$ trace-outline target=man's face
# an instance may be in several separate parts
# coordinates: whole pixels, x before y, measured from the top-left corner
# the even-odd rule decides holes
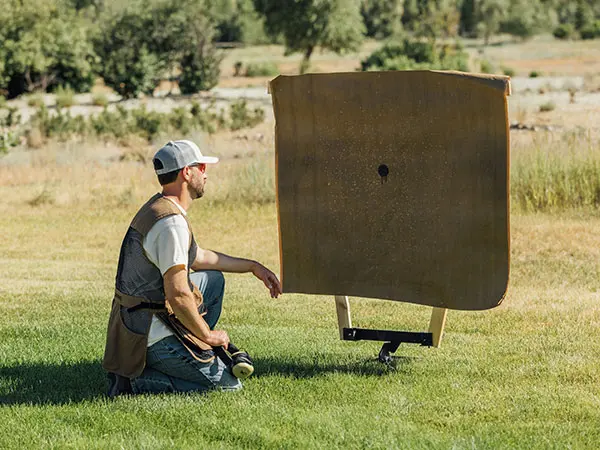
[[[206,182],[207,177],[206,172],[206,164],[198,164],[190,166],[191,172],[191,176],[190,180],[188,184],[188,190],[191,197],[193,199],[201,198],[204,194],[204,190]]]

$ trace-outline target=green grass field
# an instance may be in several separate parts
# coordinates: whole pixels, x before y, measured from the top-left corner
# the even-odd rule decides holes
[[[50,143],[39,150],[13,149],[0,162],[0,342],[0,448],[150,448],[310,448],[501,449],[598,449],[600,436],[600,144],[597,106],[586,100],[591,93],[578,93],[577,104],[567,104],[568,93],[553,112],[541,113],[530,100],[549,94],[514,94],[508,101],[517,106],[513,120],[563,126],[558,132],[512,132],[511,141],[511,278],[505,302],[494,310],[479,312],[449,311],[441,349],[404,345],[397,351],[394,368],[377,363],[378,343],[339,341],[333,297],[286,294],[273,301],[259,281],[248,275],[227,275],[225,309],[219,324],[254,357],[256,370],[241,392],[186,395],[139,396],[108,401],[105,395],[105,375],[100,365],[120,243],[134,212],[158,187],[150,165],[135,162],[149,157],[154,150],[132,140],[127,147],[103,142]],[[273,123],[269,121],[252,130],[206,136],[196,133],[189,136],[221,157],[221,163],[210,171],[206,197],[193,205],[190,214],[198,242],[205,247],[259,260],[278,272],[279,264],[274,186]],[[558,42],[543,36],[523,44],[492,45],[480,56],[474,41],[466,46],[476,57],[512,67],[522,76],[540,67],[545,74],[588,75],[596,70],[598,49],[593,42]],[[417,331],[427,329],[431,308],[400,303],[351,298],[354,327]],[[284,56],[281,46],[232,50],[224,61],[224,73],[238,60],[247,63],[275,62],[283,73],[295,73],[300,56]],[[313,59],[315,71],[351,70],[379,44],[370,42],[357,54],[340,57],[318,52]],[[264,85],[266,78],[234,77],[225,73],[222,86]]]
[[[600,437],[600,212],[591,204],[568,209],[568,199],[548,207],[549,213],[531,213],[516,200],[511,227],[511,280],[505,303],[493,310],[482,312],[450,311],[441,349],[403,345],[397,352],[394,368],[377,363],[378,343],[339,341],[333,297],[288,294],[275,301],[251,275],[228,275],[222,327],[255,357],[256,371],[241,392],[200,395],[140,396],[109,401],[104,397],[105,379],[100,365],[119,247],[130,220],[139,205],[159,188],[148,164],[89,160],[76,144],[59,149],[39,150],[29,164],[0,167],[0,306],[0,448],[458,448],[597,448]],[[217,136],[212,144],[223,161],[210,175],[206,198],[196,202],[190,212],[198,241],[205,247],[256,259],[278,271],[277,224],[273,199],[272,142],[227,141],[231,136]],[[355,327],[421,331],[427,328],[430,308],[385,301],[351,299]],[[534,146],[527,152],[515,142],[513,160],[522,169],[513,179],[515,194],[543,184],[544,175],[567,172],[582,163],[565,150],[546,173],[540,158],[528,158],[555,147]],[[590,148],[593,158],[600,153],[595,140]],[[60,159],[59,155],[72,155],[70,163]]]

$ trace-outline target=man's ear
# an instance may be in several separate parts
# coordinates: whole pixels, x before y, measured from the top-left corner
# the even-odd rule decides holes
[[[191,178],[191,169],[189,166],[185,166],[185,167],[181,169],[180,173],[182,177],[183,181],[188,182]]]

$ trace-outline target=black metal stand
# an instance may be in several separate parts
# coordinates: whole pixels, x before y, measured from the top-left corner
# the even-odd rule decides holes
[[[392,360],[390,353],[394,353],[398,348],[401,343],[408,343],[419,344],[422,346],[432,346],[433,342],[432,333],[422,332],[405,332],[399,331],[377,330],[354,328],[343,328],[343,339],[351,341],[367,340],[380,341],[385,341],[380,351],[378,358],[381,363],[390,363]]]

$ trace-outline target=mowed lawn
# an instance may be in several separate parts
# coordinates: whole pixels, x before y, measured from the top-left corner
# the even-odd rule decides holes
[[[182,395],[140,396],[109,401],[104,397],[105,377],[100,365],[119,247],[128,223],[138,206],[158,189],[149,167],[129,163],[60,165],[41,162],[25,167],[0,167],[0,312],[0,448],[574,448],[596,448],[600,440],[600,215],[589,211],[551,215],[512,215],[511,281],[505,302],[496,309],[483,312],[449,312],[443,346],[438,349],[401,345],[393,368],[376,362],[379,344],[340,342],[332,297],[287,294],[273,301],[259,282],[248,275],[228,275],[222,327],[255,358],[256,370],[241,392]],[[227,180],[228,167],[241,163],[232,157],[209,180],[206,199],[195,202],[190,213],[198,241],[205,247],[260,260],[278,272],[277,221],[275,203],[253,204],[210,200],[211,190]],[[351,299],[355,327],[421,331],[427,328],[430,308],[386,301]]]

